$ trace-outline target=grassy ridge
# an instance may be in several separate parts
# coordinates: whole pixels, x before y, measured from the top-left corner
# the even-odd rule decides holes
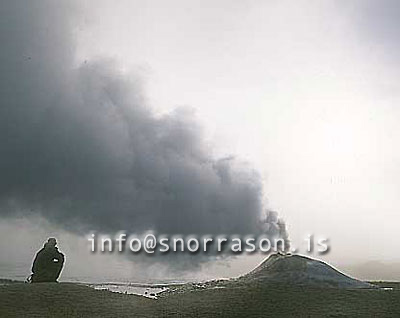
[[[220,289],[208,289],[169,295],[158,300],[153,300],[138,296],[112,293],[107,291],[98,291],[82,285],[69,283],[54,283],[32,284],[15,283],[0,286],[0,317],[254,317],[301,316],[316,317],[327,316],[392,317],[400,317],[400,291],[399,284],[394,285],[395,289],[390,291],[374,290],[353,290],[305,288],[282,286],[267,286],[263,284],[239,285],[235,287]]]

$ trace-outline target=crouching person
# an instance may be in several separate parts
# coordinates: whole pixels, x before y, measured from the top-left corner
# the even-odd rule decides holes
[[[55,238],[49,238],[41,250],[37,253],[33,263],[32,270],[31,281],[32,283],[45,282],[56,282],[62,270],[65,258],[63,254],[59,252],[57,246],[57,242]]]

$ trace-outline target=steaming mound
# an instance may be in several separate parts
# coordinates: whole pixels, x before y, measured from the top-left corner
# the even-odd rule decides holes
[[[340,272],[323,262],[303,256],[297,255],[291,255],[273,254],[251,272],[238,279],[241,281],[260,281],[270,283],[275,283],[321,287],[350,288],[374,288],[371,284],[354,279]]]

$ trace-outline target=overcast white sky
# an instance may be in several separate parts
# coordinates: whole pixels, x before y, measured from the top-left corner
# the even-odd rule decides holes
[[[400,101],[398,43],[398,22],[399,6],[396,1],[161,1],[100,1],[82,1],[77,9],[79,17],[74,33],[76,40],[76,64],[106,57],[116,60],[123,71],[141,78],[149,103],[160,115],[182,105],[194,108],[215,154],[219,156],[233,154],[252,162],[262,173],[267,205],[286,219],[294,245],[298,245],[308,233],[330,238],[331,252],[322,258],[334,264],[380,259],[385,261],[400,260],[398,231],[400,222],[399,208],[400,204],[400,115],[398,106]],[[10,231],[16,227],[8,225],[2,229]],[[244,268],[256,264],[251,260]]]
[[[256,164],[263,174],[268,204],[286,218],[293,241],[299,241],[308,233],[330,237],[333,251],[326,258],[332,261],[350,257],[359,259],[380,258],[387,260],[397,257],[398,239],[400,195],[399,147],[400,131],[398,59],[393,51],[398,51],[395,17],[400,8],[395,2],[343,1],[138,1],[99,1],[95,8],[87,1],[85,17],[76,32],[79,41],[78,60],[90,59],[95,56],[109,56],[116,59],[125,70],[134,69],[145,77],[147,96],[156,110],[162,113],[182,104],[193,107],[204,125],[207,136],[221,154],[237,154]]]

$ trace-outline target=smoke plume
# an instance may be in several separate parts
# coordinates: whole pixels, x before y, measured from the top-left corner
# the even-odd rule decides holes
[[[2,47],[0,51],[1,82],[0,101],[0,142],[1,146],[0,165],[0,216],[41,216],[60,227],[79,234],[85,234],[91,231],[110,233],[122,230],[133,233],[149,230],[165,234],[236,234],[279,233],[279,227],[266,226],[261,222],[263,215],[262,184],[259,174],[248,165],[233,157],[223,159],[213,158],[192,112],[187,109],[178,109],[166,115],[156,116],[150,109],[142,92],[140,81],[121,72],[111,60],[90,61],[77,66],[74,60],[74,26],[76,15],[73,7],[61,1],[5,1],[0,12],[0,32]]]

